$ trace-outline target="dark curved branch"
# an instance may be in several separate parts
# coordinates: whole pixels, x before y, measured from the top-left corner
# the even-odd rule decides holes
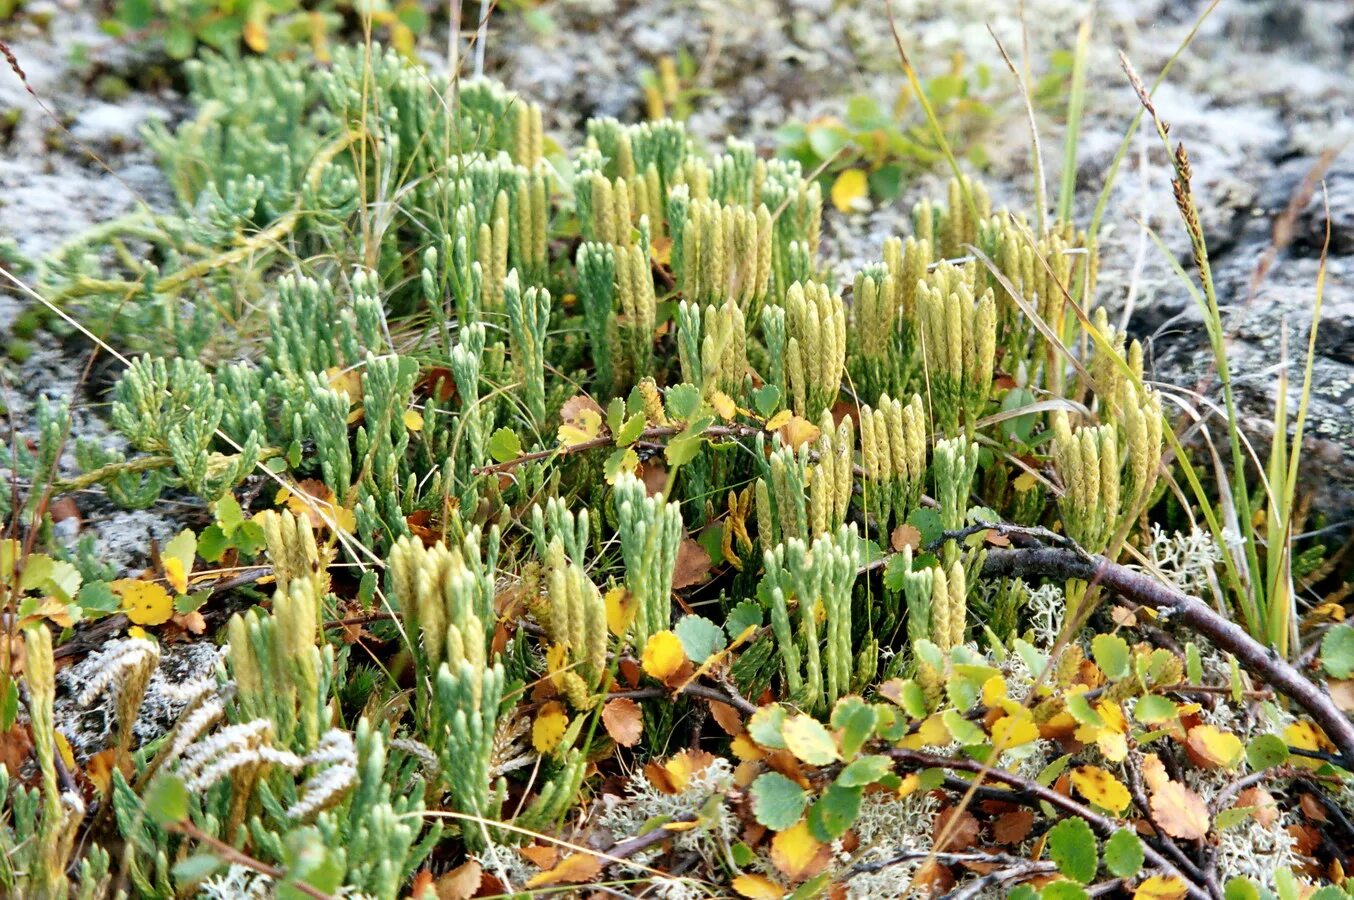
[[[1156,610],[1209,638],[1218,647],[1233,654],[1246,669],[1298,704],[1322,728],[1342,757],[1344,768],[1354,770],[1354,725],[1333,701],[1326,689],[1303,675],[1271,648],[1265,647],[1234,622],[1227,619],[1200,600],[1144,574],[1099,556],[1061,547],[1034,547],[1017,549],[988,548],[982,571],[984,577],[1076,579],[1101,585],[1134,602]]]
[[[1098,813],[1073,799],[1037,782],[1003,770],[990,767],[975,760],[939,756],[907,749],[890,749],[886,754],[908,768],[932,768],[955,771],[965,771],[979,775],[982,779],[1008,785],[1022,794],[1047,803],[1063,812],[1082,819],[1104,838],[1123,828],[1123,824]],[[1144,856],[1152,865],[1178,877],[1187,887],[1190,897],[1196,900],[1209,900],[1209,892],[1149,842],[1143,841]],[[967,780],[946,778],[946,785],[961,791],[972,786]]]

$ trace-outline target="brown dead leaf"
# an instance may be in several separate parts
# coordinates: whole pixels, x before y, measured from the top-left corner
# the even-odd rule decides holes
[[[1338,707],[1344,712],[1354,712],[1354,678],[1344,680],[1331,680],[1327,681],[1327,687],[1332,698]]]
[[[998,817],[994,822],[993,831],[995,840],[999,843],[1009,845],[1017,844],[1023,841],[1031,830],[1034,822],[1033,812],[1021,809],[1006,813]]]
[[[205,632],[206,624],[204,617],[199,610],[193,610],[187,613],[172,615],[170,622],[187,632],[199,636]]]
[[[890,542],[893,550],[900,552],[909,547],[916,551],[921,550],[921,533],[916,527],[903,522],[893,529],[890,538]]]
[[[934,825],[934,841],[937,851],[952,852],[961,852],[972,847],[977,843],[980,827],[976,818],[969,812],[958,807],[948,807],[937,814]]]
[[[987,544],[999,547],[1009,547],[1011,544],[1010,538],[994,529],[988,529],[984,534],[984,538]]]
[[[676,590],[704,582],[709,578],[712,561],[708,553],[703,546],[692,538],[685,538],[679,546],[673,575],[672,588]]]
[[[1276,799],[1264,788],[1259,786],[1253,786],[1240,792],[1235,805],[1239,807],[1252,807],[1252,817],[1264,828],[1270,828],[1278,820],[1279,812]]]
[[[32,747],[31,736],[28,728],[16,723],[7,731],[0,734],[0,763],[12,773],[20,772],[22,765],[28,760]]]
[[[740,715],[736,709],[730,705],[719,701],[711,700],[709,706],[713,717],[722,730],[730,736],[736,736],[742,733],[745,729]]]
[[[53,522],[59,522],[71,519],[76,520],[76,532],[78,533],[83,524],[82,518],[76,501],[71,496],[64,496],[54,501],[49,505],[48,510]]]
[[[1327,822],[1327,812],[1325,807],[1315,796],[1308,792],[1304,792],[1299,799],[1301,809],[1305,816],[1312,821],[1322,823]]]
[[[410,885],[409,896],[412,900],[428,900],[428,898],[436,898],[436,891],[434,887],[434,877],[431,871],[423,869],[416,873]]]
[[[618,745],[629,747],[635,745],[640,739],[643,728],[643,716],[639,705],[629,698],[617,698],[608,702],[604,707],[602,713],[602,721],[607,732]]]
[[[641,463],[637,475],[645,485],[646,491],[649,496],[654,496],[665,491],[668,479],[668,470],[660,455]]]
[[[622,682],[626,684],[631,688],[638,688],[642,674],[641,666],[634,659],[627,657],[620,661],[618,668],[618,673]]]
[[[1122,606],[1114,606],[1110,611],[1111,618],[1115,624],[1121,627],[1129,628],[1136,627],[1137,623],[1136,615],[1130,610]]]
[[[468,900],[479,891],[484,875],[480,862],[471,859],[438,878],[434,884],[434,888],[437,900]]]
[[[1292,839],[1292,850],[1300,856],[1313,856],[1322,844],[1321,831],[1313,826],[1301,824],[1288,825],[1286,829]]]
[[[543,870],[551,869],[557,862],[559,852],[557,847],[553,845],[534,844],[519,848],[519,853],[530,862]]]
[[[922,896],[929,897],[938,897],[949,892],[955,883],[955,877],[949,868],[932,858],[925,862],[912,877],[912,888]]]
[[[431,398],[443,403],[454,399],[458,393],[453,371],[447,367],[437,366],[431,366],[424,369],[415,387],[415,393],[421,397]]]

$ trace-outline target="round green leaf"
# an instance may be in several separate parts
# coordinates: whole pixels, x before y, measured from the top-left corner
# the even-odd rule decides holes
[[[1067,818],[1055,825],[1048,833],[1048,848],[1050,857],[1063,875],[1083,884],[1089,883],[1094,877],[1098,867],[1097,844],[1094,834],[1086,822],[1079,818]]]
[[[847,787],[834,783],[828,787],[809,811],[808,822],[810,831],[819,841],[828,842],[839,838],[854,824],[859,813],[862,793],[862,789],[857,787]]]
[[[1130,672],[1130,649],[1128,644],[1121,636],[1108,634],[1098,634],[1092,641],[1092,653],[1096,663],[1109,679],[1117,681],[1128,676]]]
[[[1107,841],[1104,848],[1104,860],[1106,868],[1117,877],[1126,878],[1135,876],[1140,870],[1144,861],[1143,843],[1134,831],[1126,829],[1122,829],[1115,832]]]
[[[1323,667],[1331,677],[1342,679],[1350,678],[1354,673],[1354,627],[1349,624],[1341,624],[1330,629],[1322,639],[1320,656]]]
[[[1283,764],[1289,759],[1290,755],[1286,742],[1277,735],[1269,734],[1263,734],[1252,740],[1246,748],[1246,755],[1248,763],[1253,770],[1259,770]]]
[[[759,823],[774,831],[781,831],[789,828],[799,821],[808,802],[808,794],[793,781],[780,773],[769,772],[761,775],[754,781],[750,789],[754,816]]]
[[[714,653],[722,649],[725,645],[724,633],[716,624],[699,615],[686,615],[672,629],[681,642],[688,658],[696,665],[701,665]]]
[[[488,442],[487,449],[493,459],[500,463],[506,463],[522,455],[522,447],[519,438],[514,431],[506,427],[501,427],[495,431]]]
[[[846,787],[863,787],[877,782],[892,770],[892,760],[886,756],[880,755],[869,755],[855,760],[844,768],[837,777],[836,783]]]

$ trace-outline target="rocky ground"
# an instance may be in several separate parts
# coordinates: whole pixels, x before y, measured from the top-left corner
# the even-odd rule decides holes
[[[1307,448],[1315,511],[1335,527],[1354,518],[1354,325],[1354,152],[1341,152],[1354,134],[1354,10],[1344,0],[1221,0],[1156,98],[1158,109],[1190,151],[1233,353],[1235,378],[1262,453],[1280,364],[1287,358],[1294,393],[1299,385],[1329,201],[1331,238]],[[498,14],[489,30],[485,70],[544,103],[555,134],[574,132],[589,115],[642,115],[641,73],[663,55],[684,48],[697,62],[691,131],[713,143],[738,134],[772,150],[775,130],[787,121],[842,114],[846,96],[863,92],[890,103],[904,83],[882,0],[843,3],[826,0],[564,0],[543,4],[532,27],[510,13]],[[183,101],[156,71],[156,59],[102,35],[95,17],[77,0],[36,0],[3,33],[45,111],[11,71],[0,72],[0,162],[0,242],[13,241],[5,256],[33,262],[85,228],[146,202],[155,208],[171,201],[138,129],[149,119],[182,116]],[[1166,155],[1156,134],[1143,128],[1123,164],[1106,220],[1101,300],[1148,342],[1154,378],[1172,385],[1191,408],[1206,412],[1218,397],[1199,316],[1186,289],[1144,229],[1151,228],[1187,264],[1187,244],[1172,201]],[[1071,47],[1087,3],[1076,0],[894,0],[899,36],[922,75],[944,70],[955,52],[986,63],[992,71],[995,118],[986,136],[988,180],[998,201],[1027,208],[1033,196],[1028,131],[1021,106],[991,33],[1019,60],[1026,46],[1033,71],[1045,71],[1052,52]],[[1209,5],[1201,0],[1106,0],[1097,5],[1077,173],[1077,216],[1088,217],[1122,135],[1139,106],[1117,62],[1120,49],[1150,81]],[[97,389],[77,387],[90,351],[86,342],[41,331],[0,363],[0,399],[20,428],[38,394],[71,397],[80,434],[109,442]],[[940,173],[912,184],[897,203],[845,216],[830,212],[824,251],[844,272],[876,254],[884,237],[905,229],[912,202],[940,182]],[[121,569],[140,565],[148,536],[163,538],[176,528],[172,504],[129,515],[90,495],[80,501],[84,527],[93,528],[108,559]],[[1061,178],[1062,125],[1057,114],[1041,113],[1042,148],[1051,197]],[[6,331],[33,302],[15,290],[0,289],[0,331]],[[1264,279],[1254,278],[1281,221],[1290,222]],[[431,65],[444,65],[446,40],[433,37],[425,50]],[[1281,215],[1297,199],[1294,216]]]

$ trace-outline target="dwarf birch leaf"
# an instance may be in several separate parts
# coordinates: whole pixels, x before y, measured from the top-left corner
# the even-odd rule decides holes
[[[854,760],[841,771],[836,779],[836,783],[846,787],[863,787],[877,782],[892,770],[892,761],[889,757],[881,755],[869,755]]]
[[[838,759],[839,755],[836,744],[828,730],[818,721],[809,715],[801,714],[787,720],[781,730],[787,748],[800,760],[811,765],[826,765]]]
[[[1111,874],[1121,878],[1134,877],[1140,870],[1144,861],[1144,852],[1141,840],[1136,833],[1129,829],[1116,830],[1106,842],[1104,848],[1104,858],[1105,866]]]
[[[1094,878],[1098,865],[1095,835],[1083,819],[1070,817],[1061,821],[1050,830],[1047,837],[1049,855],[1064,876],[1086,885]]]
[[[1178,782],[1168,781],[1152,794],[1150,801],[1151,810],[1156,823],[1168,834],[1174,837],[1187,840],[1197,840],[1207,836],[1210,820],[1207,809],[1202,799],[1197,794]]]
[[[511,428],[501,427],[494,432],[487,445],[487,449],[491,457],[497,462],[506,463],[522,455],[522,448],[519,437]]]
[[[774,831],[782,831],[789,828],[799,821],[808,803],[808,793],[789,778],[777,772],[768,772],[759,776],[753,783],[749,791],[752,801],[754,815],[758,823]]]
[[[784,888],[765,876],[753,873],[744,873],[733,879],[730,886],[739,896],[755,900],[778,900],[784,896],[785,892]]]
[[[157,824],[164,826],[183,821],[188,815],[188,792],[187,785],[183,778],[174,774],[161,774],[154,781],[145,794],[144,801],[147,813]]]
[[[1130,651],[1127,642],[1117,635],[1107,634],[1098,634],[1092,641],[1092,653],[1096,663],[1110,680],[1119,680],[1128,676],[1130,672]]]
[[[1245,750],[1248,763],[1253,770],[1259,770],[1283,764],[1289,759],[1290,754],[1286,742],[1277,735],[1269,734],[1263,734],[1252,740]]]
[[[747,732],[757,744],[770,749],[786,749],[787,745],[783,733],[787,717],[786,709],[779,705],[761,706],[749,719],[747,725]]]
[[[687,615],[678,621],[673,630],[679,639],[687,657],[696,665],[701,665],[713,654],[724,648],[725,644],[724,633],[716,624],[699,615]]]
[[[1127,788],[1105,769],[1095,766],[1082,766],[1073,771],[1071,775],[1071,783],[1086,799],[1094,805],[1118,815],[1126,809],[1131,799]]]
[[[686,654],[681,640],[678,635],[671,631],[661,631],[649,637],[641,656],[641,661],[644,671],[651,676],[661,681],[665,681],[679,669],[686,660]]]
[[[841,837],[854,823],[859,814],[862,792],[861,788],[844,786],[839,783],[832,783],[822,794],[809,811],[808,820],[811,831],[815,838],[826,843]]]

